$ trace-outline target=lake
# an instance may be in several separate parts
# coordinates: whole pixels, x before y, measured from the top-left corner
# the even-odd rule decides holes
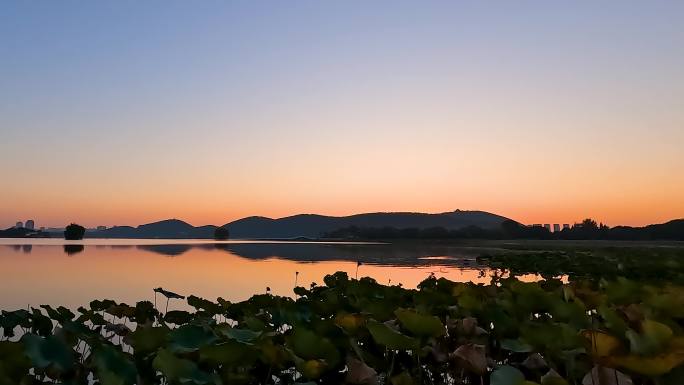
[[[265,293],[268,286],[272,294],[292,296],[295,284],[308,287],[313,281],[321,285],[324,275],[344,270],[351,277],[369,276],[384,284],[401,284],[405,287],[415,288],[417,284],[431,274],[457,281],[489,282],[490,271],[478,265],[475,258],[490,249],[479,247],[461,247],[445,245],[292,242],[173,240],[92,239],[80,241],[65,241],[61,239],[0,239],[0,262],[4,273],[0,282],[0,309],[9,310],[44,304],[63,305],[74,309],[96,299],[110,299],[131,304],[141,300],[154,300],[153,288],[159,287],[185,295],[192,294],[213,300],[219,297],[232,301],[244,300],[257,293]],[[170,308],[186,308],[182,301],[171,302]]]

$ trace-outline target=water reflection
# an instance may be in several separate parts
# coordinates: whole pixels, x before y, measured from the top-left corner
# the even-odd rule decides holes
[[[66,254],[69,255],[74,255],[76,254],[84,251],[84,245],[76,244],[66,244],[68,245],[63,245],[63,249]]]
[[[318,244],[290,243],[216,243],[202,242],[195,244],[168,243],[115,245],[93,244],[85,242],[64,245],[37,242],[29,245],[6,245],[0,248],[0,263],[3,267],[3,275],[0,281],[0,309],[13,309],[44,304],[63,305],[75,308],[96,299],[110,298],[119,302],[133,303],[153,299],[152,288],[162,287],[184,295],[194,294],[206,298],[214,299],[220,296],[232,301],[243,300],[257,293],[264,293],[267,286],[274,295],[291,295],[296,276],[300,285],[321,284],[324,276],[337,271],[345,271],[352,277],[370,276],[382,283],[401,284],[405,287],[414,287],[430,274],[458,281],[488,282],[491,272],[477,265],[475,258],[486,249],[451,247],[447,246]]]
[[[198,252],[217,250],[246,259],[254,260],[281,259],[303,262],[349,261],[371,264],[398,266],[424,266],[433,265],[471,267],[478,267],[474,259],[484,253],[499,250],[494,248],[472,247],[461,247],[449,245],[403,244],[394,245],[388,244],[305,243],[283,242],[279,243],[210,243],[188,244],[171,243],[166,244],[116,245],[100,245],[66,244],[62,246],[65,254],[74,255],[82,252],[86,249],[121,251],[138,250],[174,257],[181,256],[194,250]],[[8,248],[26,253],[32,253],[33,245],[27,245],[3,245]],[[37,245],[37,247],[50,247],[50,245]]]

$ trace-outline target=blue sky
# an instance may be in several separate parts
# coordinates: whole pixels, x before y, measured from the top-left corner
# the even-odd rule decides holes
[[[9,2],[0,5],[0,171],[7,183],[0,225],[29,215],[53,226],[73,219],[87,223],[138,222],[176,215],[192,222],[221,222],[252,213],[277,216],[301,212],[340,214],[369,210],[445,211],[457,208],[483,209],[531,222],[567,222],[591,215],[609,222],[642,224],[684,214],[682,177],[684,133],[684,3],[678,1],[570,2],[404,2],[400,1],[290,2],[211,1]]]

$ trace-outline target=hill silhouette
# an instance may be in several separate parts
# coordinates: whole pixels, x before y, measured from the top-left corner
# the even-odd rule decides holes
[[[482,211],[457,211],[435,214],[403,212],[384,212],[360,214],[339,217],[310,214],[303,214],[277,219],[262,217],[249,217],[228,223],[223,226],[229,229],[232,238],[294,238],[298,237],[317,238],[338,229],[352,226],[374,228],[388,227],[401,228],[414,228],[423,229],[437,227],[448,229],[458,229],[473,226],[485,229],[495,229],[500,227],[508,218]]]
[[[507,218],[482,211],[457,211],[435,214],[401,212],[393,213],[370,213],[339,217],[309,214],[303,214],[277,219],[253,216],[230,222],[221,226],[229,230],[231,238],[270,238],[274,239],[309,238],[318,238],[332,231],[348,226],[375,227],[420,228],[443,227],[449,229],[457,229],[473,226],[485,229],[498,229]],[[116,226],[105,230],[89,231],[86,237],[97,238],[126,238],[213,239],[217,226],[211,225],[195,227],[188,223],[177,219],[169,219],[138,226]]]
[[[196,227],[186,222],[176,219],[168,219],[135,227],[127,226],[118,226],[103,230],[94,231],[87,234],[90,237],[103,238],[146,238],[185,239],[208,238],[213,238],[214,232],[217,226],[209,225]]]

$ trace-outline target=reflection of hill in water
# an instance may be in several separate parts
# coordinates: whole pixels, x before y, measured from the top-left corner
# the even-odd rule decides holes
[[[169,256],[175,256],[180,255],[186,252],[194,247],[200,246],[201,245],[178,244],[167,244],[165,245],[137,245],[137,248],[140,249],[157,253]]]
[[[444,266],[477,267],[476,257],[501,249],[480,247],[468,247],[449,245],[409,243],[403,244],[382,244],[304,243],[287,242],[289,243],[226,243],[131,245],[94,245],[95,249],[108,248],[115,251],[141,250],[172,257],[180,256],[192,252],[192,250],[225,252],[248,260],[263,260],[274,258],[302,262],[347,261],[369,264],[399,266]],[[84,250],[94,246],[72,245],[43,245],[42,247],[60,247],[68,255],[81,254]],[[32,253],[32,245],[4,245],[15,252]]]
[[[242,258],[254,260],[263,260],[273,258],[304,262],[349,261],[371,264],[406,266],[436,265],[457,266],[474,266],[476,257],[492,249],[469,247],[471,248],[442,245],[404,244],[369,244],[365,245],[353,244],[272,243],[254,243],[232,244],[219,243],[215,244],[185,245],[178,244],[156,245],[139,245],[137,248],[169,256],[177,256],[194,249],[212,250],[212,249],[225,251]]]

